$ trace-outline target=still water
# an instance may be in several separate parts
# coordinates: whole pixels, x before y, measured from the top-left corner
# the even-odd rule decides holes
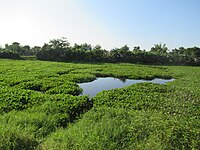
[[[98,78],[95,80],[91,82],[77,84],[83,89],[83,91],[81,95],[89,95],[90,98],[95,96],[98,93],[104,90],[109,90],[117,88],[120,88],[134,84],[144,82],[148,82],[160,84],[165,84],[165,83],[173,81],[175,79],[164,79],[156,78],[152,80],[141,80],[125,79],[121,79],[109,77],[105,78]]]

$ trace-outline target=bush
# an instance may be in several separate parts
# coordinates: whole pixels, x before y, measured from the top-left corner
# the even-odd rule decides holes
[[[20,55],[17,53],[12,52],[8,51],[0,51],[0,58],[14,59],[21,59]]]

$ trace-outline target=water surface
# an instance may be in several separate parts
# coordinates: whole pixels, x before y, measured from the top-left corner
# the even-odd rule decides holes
[[[121,79],[109,77],[105,77],[107,78],[98,78],[95,80],[91,82],[77,84],[83,89],[82,95],[89,95],[89,97],[93,97],[98,93],[104,90],[109,90],[113,89],[120,88],[134,84],[144,82],[148,82],[160,84],[165,84],[165,83],[173,81],[175,79],[164,79],[156,78],[152,80],[141,80],[125,79]]]

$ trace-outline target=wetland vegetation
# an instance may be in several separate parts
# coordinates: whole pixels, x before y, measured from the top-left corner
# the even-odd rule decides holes
[[[109,63],[67,63],[61,62],[10,60],[0,59],[0,149],[13,149],[17,150],[28,149],[46,150],[75,149],[141,149],[200,149],[200,81],[199,77],[200,71],[200,67],[178,66],[164,66],[144,65],[125,63],[119,63],[115,64]],[[165,84],[145,83],[139,83],[121,88],[103,91],[99,93],[91,99],[87,95],[79,96],[83,89],[77,84],[92,81],[99,77],[107,77],[150,80],[156,78],[168,79],[173,78],[177,80]]]

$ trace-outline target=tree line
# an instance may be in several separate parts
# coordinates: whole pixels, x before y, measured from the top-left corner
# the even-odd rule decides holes
[[[94,47],[87,43],[83,44],[74,44],[73,46],[64,38],[59,39],[54,39],[49,41],[49,43],[45,43],[42,47],[36,46],[32,47],[32,49],[29,45],[21,46],[19,42],[14,42],[10,45],[6,44],[4,48],[0,47],[0,58],[4,58],[19,59],[23,56],[36,56],[37,60],[60,61],[76,61],[99,62],[126,62],[131,63],[150,64],[183,65],[200,65],[200,47],[195,47],[187,48],[181,47],[173,49],[171,51],[167,48],[166,44],[155,44],[149,51],[143,50],[138,46],[136,46],[131,49],[126,45],[119,48],[115,48],[109,51],[104,49],[99,45],[94,46]]]

